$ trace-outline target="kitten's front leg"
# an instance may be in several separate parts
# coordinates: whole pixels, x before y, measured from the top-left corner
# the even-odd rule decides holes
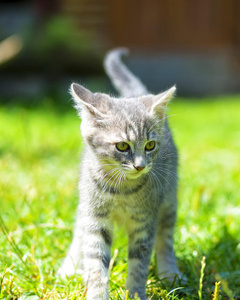
[[[85,225],[85,229],[83,237],[83,255],[84,277],[88,289],[87,292],[87,300],[99,299],[106,300],[109,298],[108,291],[108,272],[109,264],[111,256],[110,249],[112,241],[112,230],[113,226],[105,220],[95,220],[91,218]]]
[[[82,258],[82,245],[83,243],[82,238],[84,230],[82,219],[79,213],[78,216],[76,223],[72,242],[68,251],[68,253],[63,262],[57,273],[60,277],[65,278],[65,276],[70,276],[76,274],[76,273],[81,274],[83,273]]]
[[[149,269],[149,265],[155,237],[155,224],[150,224],[146,222],[140,222],[134,226],[134,230],[129,233],[129,240],[128,263],[128,275],[126,284],[126,288],[129,292],[132,297],[137,293],[141,300],[147,299],[145,295],[145,287],[147,279]]]
[[[173,281],[176,275],[182,279],[182,275],[177,266],[173,246],[173,238],[174,228],[176,217],[176,204],[172,203],[171,205],[162,205],[160,212],[160,216],[158,225],[157,229],[155,249],[156,249],[156,256],[157,262],[158,274],[161,279],[165,279],[169,281]]]

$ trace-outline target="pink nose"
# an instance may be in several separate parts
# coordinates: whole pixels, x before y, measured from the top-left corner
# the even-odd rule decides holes
[[[142,171],[144,168],[145,167],[139,166],[134,166],[134,168],[138,171]]]

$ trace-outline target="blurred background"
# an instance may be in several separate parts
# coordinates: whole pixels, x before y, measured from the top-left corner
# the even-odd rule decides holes
[[[183,0],[147,0],[16,0],[0,0],[0,101],[4,102],[14,99],[25,99],[37,100],[44,96],[48,95],[66,98],[69,86],[72,81],[82,82],[90,89],[108,92],[111,88],[103,70],[102,63],[104,55],[109,49],[120,46],[128,47],[132,52],[126,63],[144,82],[152,92],[158,92],[176,83],[178,88],[178,96],[201,96],[240,93],[240,0],[197,0],[193,1]]]

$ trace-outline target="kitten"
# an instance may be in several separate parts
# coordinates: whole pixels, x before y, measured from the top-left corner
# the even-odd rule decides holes
[[[182,276],[176,264],[173,246],[173,233],[176,216],[177,202],[176,196],[177,188],[177,151],[173,142],[171,133],[168,127],[165,111],[168,103],[175,93],[175,86],[158,95],[150,95],[144,86],[121,62],[121,56],[127,52],[123,49],[115,49],[107,55],[105,61],[105,68],[113,83],[123,97],[118,99],[101,93],[93,93],[74,82],[71,87],[71,92],[78,110],[82,119],[81,128],[82,135],[86,146],[81,167],[79,186],[80,200],[73,239],[68,254],[59,270],[60,276],[71,275],[77,272],[83,275],[88,288],[87,299],[108,299],[108,269],[111,256],[111,248],[114,222],[126,227],[129,240],[128,255],[128,273],[126,287],[132,297],[136,292],[141,299],[146,299],[145,290],[151,253],[155,245],[158,273],[160,277],[172,280],[176,274]]]

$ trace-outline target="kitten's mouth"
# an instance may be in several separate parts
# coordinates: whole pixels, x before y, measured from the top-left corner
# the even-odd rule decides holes
[[[132,179],[136,179],[149,172],[150,170],[151,169],[144,167],[146,168],[142,168],[138,170],[136,169],[130,170],[132,171],[127,172],[127,178]]]

